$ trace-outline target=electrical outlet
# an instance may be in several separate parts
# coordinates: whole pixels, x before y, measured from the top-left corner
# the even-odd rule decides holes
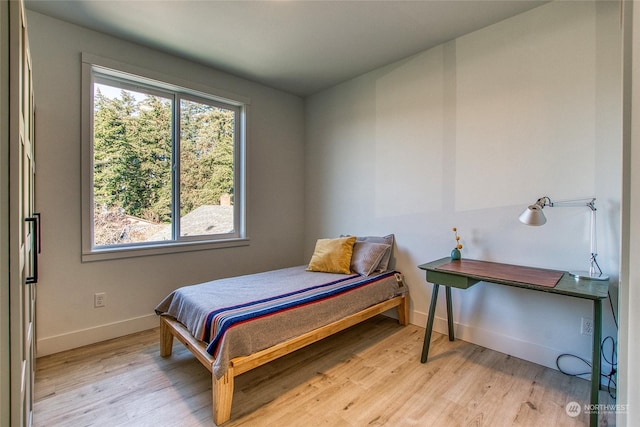
[[[95,293],[94,296],[94,308],[106,307],[106,293],[102,292],[103,293]]]
[[[593,334],[593,328],[594,328],[592,319],[584,318],[584,316],[581,320],[581,334],[587,336],[592,336]]]

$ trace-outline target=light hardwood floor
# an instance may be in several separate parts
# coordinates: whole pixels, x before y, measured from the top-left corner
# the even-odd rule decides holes
[[[411,325],[402,328],[394,319],[379,316],[238,377],[234,396],[231,419],[225,426],[411,426],[588,426],[588,417],[583,413],[574,418],[567,415],[565,408],[568,402],[586,403],[589,395],[589,381],[566,376],[556,371],[462,341],[449,342],[446,336],[434,332],[428,364],[420,364],[424,328]],[[35,426],[212,426],[210,373],[179,343],[174,343],[173,356],[165,359],[159,356],[158,328],[78,349],[37,359],[36,385]],[[613,425],[613,415],[601,420],[601,425]],[[600,392],[605,403],[610,403],[606,392]]]

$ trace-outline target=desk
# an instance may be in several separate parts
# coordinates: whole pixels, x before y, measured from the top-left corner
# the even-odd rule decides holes
[[[421,360],[422,364],[427,361],[434,319],[439,286],[445,286],[449,341],[454,341],[454,334],[451,297],[451,288],[466,289],[479,282],[486,282],[590,300],[593,300],[593,318],[594,322],[590,403],[598,409],[601,370],[600,363],[601,356],[600,347],[602,336],[602,302],[608,295],[609,281],[582,279],[578,280],[566,272],[482,261],[465,259],[453,261],[448,257],[417,266],[426,272],[426,280],[433,284],[432,296],[430,304]],[[597,409],[590,413],[590,425],[594,427],[598,425]]]

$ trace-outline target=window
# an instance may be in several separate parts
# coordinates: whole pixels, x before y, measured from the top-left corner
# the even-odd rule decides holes
[[[88,153],[85,159],[86,182],[83,208],[90,212],[82,212],[88,226],[83,226],[83,256],[110,253],[116,257],[192,249],[194,245],[227,243],[244,239],[244,152],[244,103],[231,101],[199,91],[91,64],[85,64],[90,83],[85,86],[89,118]]]

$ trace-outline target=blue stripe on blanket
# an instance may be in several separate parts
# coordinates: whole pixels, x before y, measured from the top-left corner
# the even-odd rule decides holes
[[[391,271],[380,275],[365,278],[355,282],[348,282],[359,275],[351,275],[331,282],[260,300],[229,307],[218,309],[209,313],[206,320],[203,341],[208,342],[207,352],[215,356],[220,342],[227,330],[237,324],[312,303],[316,303],[347,292],[392,275],[396,272]]]

